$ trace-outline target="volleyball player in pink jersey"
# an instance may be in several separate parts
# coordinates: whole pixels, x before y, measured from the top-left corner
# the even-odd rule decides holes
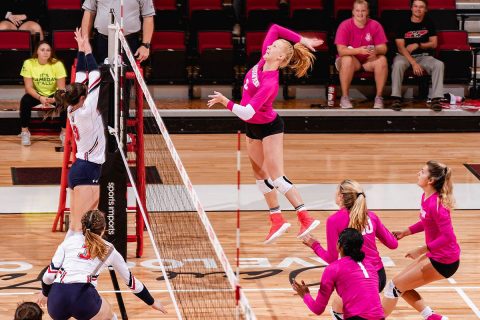
[[[353,180],[346,179],[339,184],[336,195],[336,204],[341,208],[337,212],[333,214],[327,219],[326,226],[327,248],[322,247],[319,241],[308,235],[303,240],[304,244],[312,248],[316,254],[326,262],[330,264],[337,260],[339,255],[337,244],[340,233],[347,227],[356,229],[363,234],[364,241],[362,250],[365,252],[365,261],[373,266],[378,275],[378,291],[381,292],[385,286],[386,282],[386,274],[376,243],[376,239],[379,239],[384,245],[390,249],[396,249],[398,246],[398,242],[394,235],[383,225],[379,217],[373,212],[368,210],[364,191],[359,183]],[[341,302],[338,298],[333,300],[332,307],[332,315],[337,319],[342,319],[342,306]]]
[[[294,280],[293,288],[301,297],[310,310],[320,316],[324,311],[331,295],[334,289],[335,289],[341,298],[344,306],[344,315],[345,319],[356,320],[368,319],[369,320],[377,320],[384,319],[384,315],[378,291],[378,277],[376,268],[365,259],[365,254],[362,250],[365,238],[360,232],[353,228],[346,228],[340,233],[337,244],[337,248],[340,254],[340,259],[333,262],[326,267],[322,275],[319,291],[315,301],[310,294],[308,288],[303,281],[301,285]]]
[[[282,216],[275,189],[286,196],[297,212],[298,219],[301,226],[297,237],[302,237],[319,225],[319,221],[314,219],[310,216],[298,191],[284,173],[283,150],[284,122],[272,107],[278,92],[279,82],[279,69],[290,67],[298,78],[304,76],[313,63],[314,55],[308,51],[323,44],[322,40],[311,38],[306,38],[290,30],[277,25],[271,25],[263,42],[261,59],[245,76],[243,88],[243,95],[240,104],[235,103],[216,91],[211,96],[207,104],[209,108],[217,103],[221,103],[246,123],[247,149],[256,180],[256,184],[263,194],[270,209],[271,229],[264,242],[269,243],[284,233],[291,226]]]
[[[431,282],[451,277],[459,268],[460,250],[453,228],[450,213],[454,206],[453,187],[451,178],[452,170],[444,164],[434,161],[429,161],[418,173],[418,184],[424,191],[421,201],[420,221],[403,231],[394,233],[399,240],[409,235],[424,231],[426,244],[408,251],[405,256],[415,260],[398,274],[387,285],[382,303],[387,317],[393,311],[400,296],[415,309],[420,312],[424,319],[433,320],[444,320],[449,318],[433,312],[415,289]]]

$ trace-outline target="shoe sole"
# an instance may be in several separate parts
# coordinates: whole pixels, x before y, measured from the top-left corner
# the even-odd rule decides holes
[[[320,225],[320,221],[318,220],[314,220],[312,224],[301,234],[297,235],[297,238],[301,238],[308,234],[309,233],[314,229]]]
[[[274,240],[282,235],[291,225],[290,223],[284,223],[270,238],[265,240],[264,243],[264,244],[268,244],[272,242]]]
[[[353,106],[346,106],[340,105],[340,108],[345,109],[353,109]]]

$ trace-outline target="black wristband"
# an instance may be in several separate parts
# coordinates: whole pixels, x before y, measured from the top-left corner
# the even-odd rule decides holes
[[[148,290],[144,284],[144,288],[139,293],[135,293],[136,296],[138,297],[148,305],[150,306],[153,305],[154,301],[155,301]]]
[[[51,289],[52,285],[48,285],[46,284],[42,281],[41,280],[42,290],[42,294],[46,297],[48,297],[48,295]]]
[[[144,48],[150,49],[150,45],[151,47],[150,43],[141,43],[141,46],[146,47]]]

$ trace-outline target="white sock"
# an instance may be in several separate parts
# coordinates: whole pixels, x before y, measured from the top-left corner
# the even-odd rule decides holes
[[[112,320],[118,320],[116,313],[113,313]]]
[[[426,319],[433,314],[433,311],[428,305],[424,310],[420,313],[423,318]]]

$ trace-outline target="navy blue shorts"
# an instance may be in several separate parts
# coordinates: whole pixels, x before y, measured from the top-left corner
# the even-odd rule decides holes
[[[66,284],[54,283],[49,293],[47,305],[49,315],[54,320],[66,320],[72,317],[79,320],[85,320],[90,319],[96,315],[100,310],[102,303],[102,299],[93,285],[89,283],[76,283]]]
[[[277,113],[277,117],[272,122],[263,124],[258,124],[246,123],[246,136],[252,139],[261,140],[268,136],[284,132],[284,121]]]
[[[446,264],[436,261],[431,258],[428,259],[431,261],[432,265],[438,273],[440,273],[443,277],[448,278],[449,278],[455,274],[459,267],[459,265],[460,261],[458,259],[457,261],[450,264]]]
[[[70,168],[68,176],[68,187],[72,189],[79,185],[98,185],[101,172],[101,165],[96,163],[80,159],[77,159]]]

